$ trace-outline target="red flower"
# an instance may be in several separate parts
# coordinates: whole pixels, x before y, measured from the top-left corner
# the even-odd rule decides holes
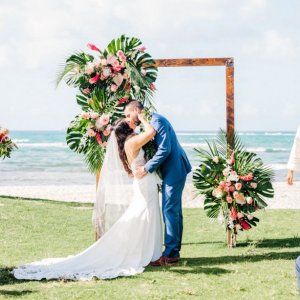
[[[233,220],[236,220],[237,216],[237,212],[235,207],[233,206],[232,205],[231,212],[231,216]]]
[[[96,132],[96,136],[95,137],[98,143],[98,144],[102,144],[102,140],[100,135],[99,132]]]
[[[251,172],[250,174],[243,176],[239,176],[240,179],[246,181],[251,181],[253,179],[253,175]]]
[[[88,48],[94,51],[99,51],[100,52],[102,51],[93,44],[89,43],[87,45]]]
[[[122,104],[127,101],[129,97],[127,96],[126,96],[122,98],[117,102],[117,106],[118,106]]]
[[[92,84],[96,83],[98,80],[100,76],[101,75],[97,74],[95,76],[89,79],[89,83]]]
[[[157,88],[155,86],[152,82],[149,86],[149,88],[153,91]]]
[[[252,227],[243,219],[241,219],[239,220],[240,224],[244,230],[248,230]]]

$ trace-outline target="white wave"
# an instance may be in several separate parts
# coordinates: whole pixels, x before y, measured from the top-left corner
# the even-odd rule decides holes
[[[181,143],[181,146],[187,148],[192,148],[205,147],[207,148],[208,147],[206,143]]]
[[[18,147],[23,148],[67,148],[67,145],[64,143],[56,142],[58,143],[20,143],[19,142]]]
[[[287,168],[287,164],[272,164],[270,165],[272,169],[277,170],[286,170]]]
[[[294,133],[282,132],[265,132],[264,135],[271,136],[292,136],[296,135]]]
[[[245,149],[249,150],[247,151],[254,152],[289,152],[290,150],[291,149],[283,148],[270,148],[260,147],[256,147],[252,148],[250,147]]]
[[[29,139],[13,139],[13,142],[18,143],[26,143],[30,141]]]
[[[177,132],[175,133],[179,136],[217,136],[217,133],[207,133],[191,132]]]

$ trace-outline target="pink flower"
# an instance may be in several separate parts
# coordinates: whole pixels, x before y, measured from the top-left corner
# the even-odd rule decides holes
[[[96,133],[93,129],[89,129],[87,132],[87,133],[89,137],[93,137],[97,134]]]
[[[137,48],[138,51],[143,52],[147,49],[145,48],[147,47],[141,46]]]
[[[153,91],[157,88],[155,86],[152,82],[149,86],[149,88]]]
[[[239,194],[236,190],[233,194],[233,196],[235,199],[239,198]]]
[[[235,207],[233,206],[232,205],[231,212],[231,216],[233,220],[236,220],[237,216],[237,212]]]
[[[120,72],[122,68],[123,67],[119,64],[113,64],[112,67],[113,71],[116,72]]]
[[[226,200],[229,204],[233,202],[233,200],[231,196],[227,196],[226,199]]]
[[[256,189],[257,187],[257,183],[253,182],[250,183],[250,184],[253,189]]]
[[[103,129],[103,135],[107,137],[108,136],[111,134],[111,130],[108,126],[104,131]]]
[[[106,78],[110,76],[112,72],[110,67],[105,67],[102,72],[104,78]]]
[[[92,112],[91,114],[91,118],[95,120],[96,119],[100,116],[99,115],[97,112]]]
[[[85,119],[89,119],[90,118],[90,114],[87,112],[83,112],[82,114],[82,118]]]
[[[100,135],[97,131],[95,136],[98,143],[98,144],[102,144],[102,140]]]
[[[113,81],[118,87],[122,84],[123,80],[123,78],[122,74],[118,73],[117,75],[113,77]]]
[[[128,73],[125,72],[123,75],[123,78],[126,79],[128,78]]]
[[[121,61],[126,61],[126,57],[123,51],[121,50],[120,49],[117,53],[117,55]]]
[[[98,51],[101,52],[99,48],[97,48],[94,44],[88,43],[87,46],[88,48],[94,51]]]
[[[241,180],[247,181],[251,181],[253,179],[253,175],[251,172],[250,174],[243,176],[239,176]]]
[[[107,64],[107,60],[105,59],[101,59],[101,64],[104,66],[108,65]]]
[[[111,90],[112,92],[116,92],[118,88],[119,87],[115,84],[112,84],[111,86]]]
[[[236,183],[235,186],[236,190],[239,190],[237,191],[241,190],[242,186],[242,184],[240,183]]]
[[[89,94],[90,93],[90,89],[89,88],[85,88],[85,90],[84,88],[82,92],[85,94]]]
[[[114,57],[111,53],[107,55],[107,59],[105,60],[107,60],[107,64],[114,65],[112,64],[118,63],[118,62],[115,56]]]
[[[102,115],[100,118],[100,123],[104,126],[108,124],[110,119],[110,116],[108,115]]]
[[[92,84],[96,83],[98,80],[100,76],[101,75],[97,74],[95,76],[89,79],[89,83]]]
[[[234,192],[235,191],[235,187],[234,186],[230,186],[229,188],[230,192]]]

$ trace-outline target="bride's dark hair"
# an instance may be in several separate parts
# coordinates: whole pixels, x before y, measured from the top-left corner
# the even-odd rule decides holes
[[[118,119],[118,120],[114,122],[113,127],[118,145],[119,155],[125,169],[128,174],[131,175],[132,173],[124,147],[126,141],[130,136],[135,135],[134,131],[129,125],[126,119]]]

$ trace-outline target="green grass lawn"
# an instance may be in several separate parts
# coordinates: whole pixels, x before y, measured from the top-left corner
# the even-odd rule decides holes
[[[300,210],[273,210],[259,213],[261,221],[258,227],[250,231],[238,235],[238,248],[228,249],[225,243],[225,233],[221,225],[208,219],[202,209],[184,209],[184,235],[181,255],[183,260],[176,266],[159,268],[147,267],[145,272],[139,276],[109,280],[94,280],[90,282],[53,281],[18,281],[8,273],[16,265],[48,257],[56,257],[76,254],[94,242],[94,233],[91,224],[92,205],[38,200],[25,200],[10,198],[0,198],[0,299],[164,299],[298,299],[295,272],[295,259],[300,253]]]

